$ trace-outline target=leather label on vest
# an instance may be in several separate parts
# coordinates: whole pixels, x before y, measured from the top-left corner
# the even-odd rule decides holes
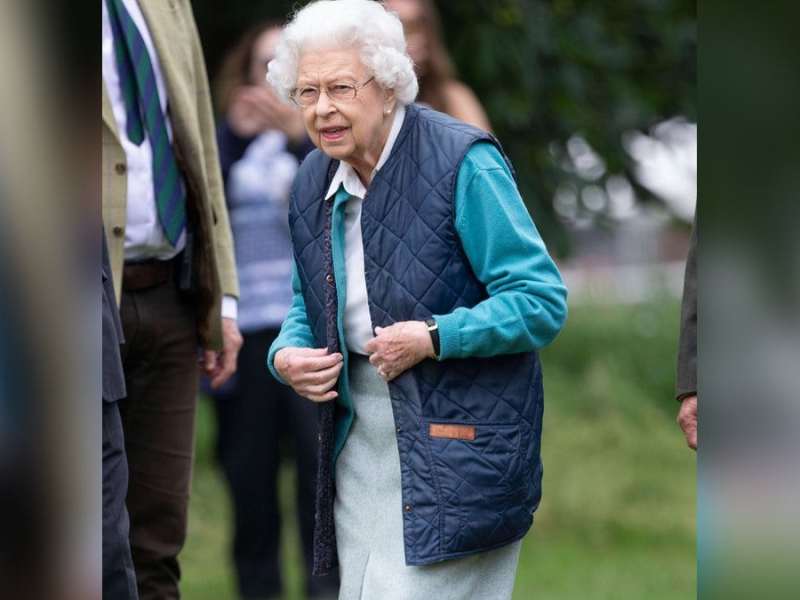
[[[476,431],[475,426],[464,425],[442,424],[434,424],[430,424],[429,433],[430,437],[466,440],[472,441],[475,439]]]

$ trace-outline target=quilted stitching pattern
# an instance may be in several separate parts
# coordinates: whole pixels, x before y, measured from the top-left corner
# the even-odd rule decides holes
[[[518,539],[527,531],[540,498],[541,465],[539,457],[542,405],[541,373],[536,352],[487,358],[424,362],[390,383],[401,465],[406,563],[425,564],[488,549]],[[471,307],[487,297],[485,289],[473,273],[461,247],[455,226],[454,195],[457,170],[470,146],[478,140],[497,141],[488,134],[425,108],[414,105],[407,108],[406,119],[390,158],[371,183],[362,213],[366,281],[373,325],[385,326],[395,322],[444,314],[462,306]],[[330,254],[330,212],[323,198],[336,164],[317,151],[303,163],[293,196],[289,217],[309,320],[319,344],[338,348],[335,289],[325,278],[333,272]],[[475,441],[431,439],[427,433],[430,422],[475,424],[477,433]],[[316,550],[329,551],[332,540]],[[318,519],[326,512],[318,508]]]

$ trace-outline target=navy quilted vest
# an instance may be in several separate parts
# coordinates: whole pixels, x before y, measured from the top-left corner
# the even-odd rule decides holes
[[[389,383],[401,464],[405,551],[407,565],[422,565],[487,550],[515,541],[528,531],[541,496],[540,440],[542,420],[542,379],[537,353],[527,353],[445,361],[426,360]],[[471,307],[487,297],[486,289],[474,275],[461,246],[455,226],[455,192],[457,171],[470,146],[483,139],[499,146],[493,136],[427,108],[411,104],[390,157],[371,182],[362,210],[366,284],[373,327],[449,313],[459,307]],[[306,309],[318,345],[339,351],[335,286],[330,247],[331,205],[323,198],[338,163],[316,150],[304,161],[295,184],[290,209],[290,224]],[[336,563],[332,513],[333,496],[331,474],[334,403],[321,404],[321,447],[315,547],[317,572],[326,572]],[[431,424],[474,425],[474,440],[450,439],[431,435]]]

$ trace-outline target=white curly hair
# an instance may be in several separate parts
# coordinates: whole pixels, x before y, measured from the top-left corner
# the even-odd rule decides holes
[[[404,105],[412,103],[417,96],[419,87],[411,59],[408,54],[402,25],[398,17],[385,9],[382,3],[374,0],[316,0],[298,11],[284,28],[273,59],[268,66],[267,79],[279,96],[288,100],[297,82],[299,59],[305,48],[359,48],[362,62],[384,89],[393,90],[398,101]]]

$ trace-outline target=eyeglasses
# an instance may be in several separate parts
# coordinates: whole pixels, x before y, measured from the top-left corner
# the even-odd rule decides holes
[[[370,77],[367,81],[359,85],[345,82],[336,82],[326,87],[321,88],[313,86],[305,86],[294,89],[291,93],[290,97],[293,102],[300,107],[305,108],[314,105],[318,102],[321,93],[324,91],[331,102],[348,102],[354,100],[357,96],[358,91],[374,80],[374,77]]]

